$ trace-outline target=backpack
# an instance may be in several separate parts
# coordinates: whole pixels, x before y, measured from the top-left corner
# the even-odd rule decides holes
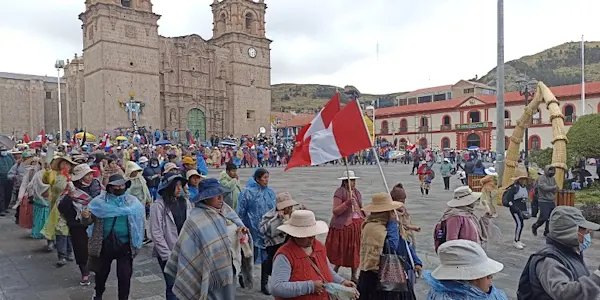
[[[430,169],[430,173],[429,177],[432,181],[435,177],[435,171],[432,169]]]
[[[439,246],[445,242],[446,242],[447,229],[446,224],[446,220],[445,220],[436,224],[434,228],[434,248],[437,254],[437,250]]]
[[[508,207],[510,206],[509,203],[511,200],[507,198],[508,191],[513,187],[511,186],[505,190],[502,195],[502,204],[503,206]]]

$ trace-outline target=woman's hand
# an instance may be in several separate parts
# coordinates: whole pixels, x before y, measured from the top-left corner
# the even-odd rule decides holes
[[[352,288],[356,288],[356,284],[353,282],[348,280],[344,280],[342,283],[343,286],[344,284],[344,286]]]
[[[422,266],[420,265],[415,265],[415,271],[417,274],[417,278],[421,278],[422,274]]]
[[[323,282],[319,280],[317,281],[313,281],[313,293],[316,294],[321,294],[325,291],[325,287]]]
[[[86,219],[90,217],[91,216],[91,212],[88,210],[83,210],[81,216],[82,214],[82,218],[86,218]]]

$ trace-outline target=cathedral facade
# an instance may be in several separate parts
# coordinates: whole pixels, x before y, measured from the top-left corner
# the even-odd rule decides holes
[[[261,127],[269,128],[271,103],[270,70],[270,41],[265,34],[265,17],[266,5],[263,0],[216,0],[211,4],[213,15],[213,37],[207,40],[195,34],[178,37],[163,37],[158,34],[158,15],[153,12],[151,0],[86,0],[86,10],[78,17],[82,21],[83,57],[76,56],[67,63],[61,84],[63,123],[63,131],[84,128],[93,133],[101,134],[107,130],[137,126],[184,131],[188,129],[203,140],[214,134],[221,136],[227,135],[256,134]],[[42,116],[16,129],[0,120],[0,133],[15,131],[39,131],[44,126],[47,132],[57,132],[58,120],[54,111],[41,106]],[[30,76],[40,93],[29,93],[27,102],[52,99],[57,85],[56,79],[44,81],[42,77]],[[0,90],[0,97],[7,100],[0,108],[20,105],[16,94]],[[42,102],[49,107],[56,104],[56,100]],[[14,77],[7,85],[15,84]],[[43,93],[48,88],[52,93]],[[27,80],[27,74],[20,79]]]

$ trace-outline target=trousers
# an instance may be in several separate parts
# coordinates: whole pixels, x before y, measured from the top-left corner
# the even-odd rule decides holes
[[[553,202],[549,202],[541,201],[543,202],[538,202],[539,212],[539,216],[537,220],[533,225],[533,227],[538,228],[545,224],[544,235],[547,235],[549,232],[549,219],[552,212],[555,207],[555,203]]]
[[[112,255],[105,255],[104,250],[98,259],[95,278],[95,287],[96,299],[102,299],[102,296],[106,288],[106,282],[110,274],[112,261],[116,259],[117,265],[118,295],[118,300],[128,300],[129,298],[132,273],[133,260],[130,248],[130,243],[122,244],[122,247]]]
[[[166,265],[167,261],[163,261],[159,256],[157,259],[162,272],[165,279],[166,290],[165,292],[166,300],[178,300],[178,299],[175,295],[172,290],[175,282],[175,278],[172,276],[164,272],[164,269]]]

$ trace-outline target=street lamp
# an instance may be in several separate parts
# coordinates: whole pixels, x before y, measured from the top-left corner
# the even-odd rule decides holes
[[[60,72],[61,69],[64,69],[65,65],[65,64],[64,60],[56,60],[55,65],[55,67],[57,70],[58,94],[58,106],[59,128],[59,137],[58,141],[59,145],[62,142],[63,138],[62,115],[62,110],[61,93]]]
[[[534,96],[536,84],[538,83],[534,80],[526,81],[526,79],[522,78],[516,81],[519,87],[519,94],[525,98],[525,106],[529,105],[529,100]],[[529,142],[528,125],[525,129],[525,137],[524,135],[525,144],[524,146],[525,150],[524,165],[528,173],[529,171],[529,163],[528,158],[529,146],[528,144]]]
[[[375,144],[376,137],[375,126],[375,107],[372,105],[370,105],[366,107],[366,110],[372,110],[373,114],[372,120],[373,126],[372,124],[373,136],[373,143]]]

